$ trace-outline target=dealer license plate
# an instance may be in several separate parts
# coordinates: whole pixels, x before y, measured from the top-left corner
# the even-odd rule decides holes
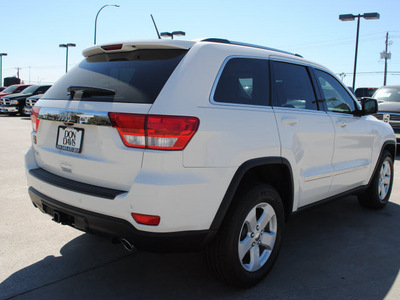
[[[63,126],[59,126],[58,129],[58,133],[57,137],[56,148],[61,150],[79,153],[81,152],[84,130],[81,128],[75,128]]]

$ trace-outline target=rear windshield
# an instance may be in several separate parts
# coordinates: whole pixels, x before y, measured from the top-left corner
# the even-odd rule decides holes
[[[372,97],[375,92],[378,89],[376,88],[357,88],[355,92],[356,96],[359,97]]]
[[[136,103],[153,103],[166,82],[188,50],[162,50],[158,49],[156,50],[139,50],[128,52],[109,54],[100,54],[91,56],[82,61],[78,66],[72,69],[54,84],[41,99],[90,101]]]

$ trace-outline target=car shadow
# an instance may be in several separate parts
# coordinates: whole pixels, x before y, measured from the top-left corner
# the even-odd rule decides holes
[[[267,278],[253,288],[246,290],[233,288],[213,278],[205,265],[202,253],[160,254],[137,252],[128,253],[119,245],[112,245],[105,239],[87,234],[82,235],[69,242],[61,248],[59,257],[50,256],[13,274],[0,284],[0,299],[16,298],[21,299],[45,299],[56,296],[57,299],[113,299],[244,299],[258,297],[273,299],[383,299],[388,294],[400,270],[400,227],[397,220],[400,216],[400,206],[390,202],[383,210],[373,211],[359,207],[356,197],[347,197],[304,212],[293,217],[287,222],[283,247],[277,262]]]

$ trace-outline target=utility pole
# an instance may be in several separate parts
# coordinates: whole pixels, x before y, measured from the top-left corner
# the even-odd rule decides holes
[[[17,69],[17,76],[18,80],[20,78],[19,75],[19,71],[23,68],[19,67],[14,68]]]
[[[385,47],[385,51],[381,53],[381,60],[383,57],[385,61],[384,72],[384,81],[383,85],[386,86],[387,72],[387,60],[390,59],[391,59],[391,53],[388,53],[388,48],[389,42],[388,37],[389,39],[388,31],[386,35]]]

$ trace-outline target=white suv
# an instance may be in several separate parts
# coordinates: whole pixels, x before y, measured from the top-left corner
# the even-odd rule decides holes
[[[367,207],[382,208],[389,200],[393,179],[393,161],[396,151],[395,136],[390,126],[369,115],[377,112],[377,101],[365,98],[360,106],[345,86],[328,70],[297,55],[274,49],[217,39],[208,39],[200,41],[140,40],[92,47],[82,52],[86,59],[61,78],[32,108],[32,146],[26,154],[26,167],[30,196],[35,206],[58,222],[88,232],[104,235],[123,242],[126,248],[153,251],[181,251],[206,249],[209,264],[218,276],[233,285],[248,287],[260,281],[270,270],[279,253],[286,216],[314,204],[340,196],[357,194],[361,204]]]

